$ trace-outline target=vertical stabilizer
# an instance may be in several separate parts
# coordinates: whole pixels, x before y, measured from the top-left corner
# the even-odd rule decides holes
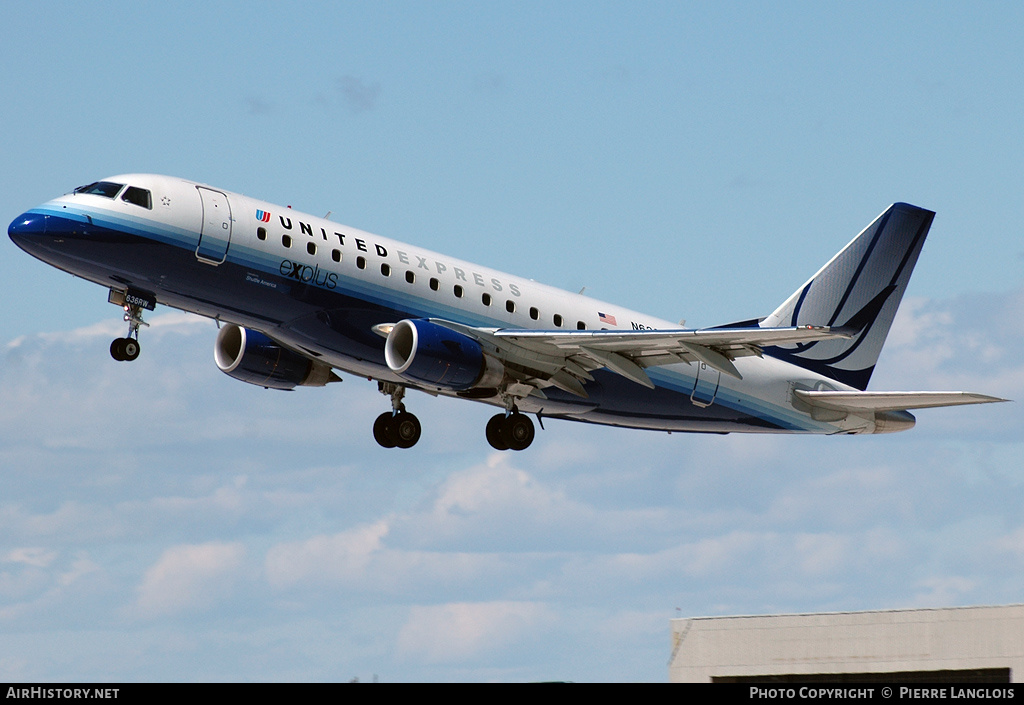
[[[845,326],[858,332],[850,339],[823,340],[789,346],[765,347],[764,352],[861,390],[866,388],[934,216],[934,212],[904,203],[893,204],[760,324],[764,327],[811,325]]]

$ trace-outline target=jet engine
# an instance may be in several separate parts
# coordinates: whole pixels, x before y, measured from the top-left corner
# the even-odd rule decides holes
[[[484,353],[480,343],[470,337],[424,319],[405,319],[396,324],[388,334],[385,346],[385,359],[389,368],[394,372],[405,377],[440,388],[459,391],[477,388],[497,388],[504,377],[504,368],[498,360]]]
[[[330,382],[340,381],[328,365],[311,359],[282,346],[264,334],[232,324],[222,326],[216,340],[214,353],[217,365],[221,371],[238,380],[267,388],[290,390],[297,386],[323,386]]]

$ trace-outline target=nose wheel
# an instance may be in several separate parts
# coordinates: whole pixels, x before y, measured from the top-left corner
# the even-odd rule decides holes
[[[119,338],[112,341],[110,348],[110,353],[113,359],[117,361],[134,361],[139,355],[141,351],[140,345],[137,339],[129,338]]]

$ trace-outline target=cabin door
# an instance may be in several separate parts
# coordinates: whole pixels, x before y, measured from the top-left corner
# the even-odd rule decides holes
[[[196,252],[197,258],[202,262],[214,265],[219,265],[225,261],[230,242],[232,227],[232,220],[230,208],[226,194],[222,192],[202,187],[197,187],[202,203],[202,225],[200,237]]]

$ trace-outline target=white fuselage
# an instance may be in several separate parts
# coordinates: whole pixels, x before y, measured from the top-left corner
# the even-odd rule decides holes
[[[378,380],[455,396],[454,391],[404,380],[384,363],[383,340],[373,326],[397,322],[398,318],[439,319],[481,329],[586,330],[646,331],[676,328],[674,323],[249,197],[174,178],[151,175],[125,175],[108,179],[151,193],[150,207],[100,194],[70,193],[27,212],[24,217],[44,217],[42,234],[12,223],[11,237],[34,256],[113,290],[127,287],[152,292],[160,303],[265,333],[279,343],[331,367]],[[815,414],[794,399],[793,388],[852,389],[834,380],[766,355],[739,357],[734,362],[741,380],[697,361],[647,367],[653,391],[605,370],[587,385],[587,399],[548,388],[545,394],[520,396],[517,408],[544,415],[632,427],[673,431],[858,433],[875,432],[875,414]]]

